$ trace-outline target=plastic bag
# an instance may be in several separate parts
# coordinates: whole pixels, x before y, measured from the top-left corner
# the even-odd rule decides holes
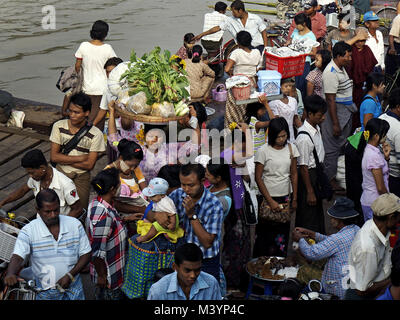
[[[6,125],[8,127],[12,127],[23,128],[23,122],[25,117],[25,113],[22,111],[16,110],[12,110],[11,113],[10,117]]]
[[[129,93],[129,89],[123,89],[125,90],[121,90],[118,94],[117,103],[126,105],[130,98]]]
[[[175,112],[174,105],[171,103],[165,101],[162,103],[154,103],[152,106],[151,115],[165,118],[173,117],[176,115]]]
[[[108,88],[112,95],[117,96],[119,96],[121,90],[123,90],[126,85],[126,78],[121,81],[120,79],[123,73],[125,73],[128,69],[128,65],[129,61],[121,63],[114,68],[110,73],[107,82]]]
[[[145,93],[144,92],[140,92],[135,95],[130,97],[126,104],[127,110],[136,114],[142,114],[146,115],[150,114],[151,110],[152,110],[151,106],[147,105],[147,98]]]

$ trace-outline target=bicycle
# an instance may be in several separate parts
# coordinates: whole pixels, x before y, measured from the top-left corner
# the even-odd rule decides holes
[[[73,292],[69,289],[65,289],[61,287],[58,283],[54,286],[46,289],[44,289],[37,287],[35,281],[33,280],[18,279],[19,286],[17,288],[7,289],[6,293],[3,300],[9,300],[10,296],[14,299],[10,300],[35,300],[37,295],[42,292],[45,292],[52,289],[56,289],[64,295],[69,292]]]
[[[209,65],[211,69],[213,69],[216,75],[216,78],[219,78],[223,76],[224,72],[224,66],[225,66],[229,56],[233,50],[237,49],[238,47],[234,39],[232,39],[228,41],[222,46],[220,46],[219,51],[210,53],[207,54],[208,64]],[[222,63],[222,68],[221,66]]]
[[[278,47],[282,47],[286,42],[288,38],[290,29],[291,23],[293,19],[296,14],[292,12],[287,12],[285,13],[285,17],[284,24],[280,25],[276,23],[271,23],[271,21],[265,18],[264,17],[264,21],[268,23],[270,29],[267,32],[267,34],[276,36],[276,37],[275,41],[274,39],[271,40],[274,45]]]
[[[377,13],[376,13],[380,20],[380,25],[378,29],[382,32],[385,46],[389,46],[388,39],[390,30],[393,19],[397,16],[397,9],[391,6],[387,3],[385,3],[383,8],[377,11]]]
[[[398,67],[395,73],[392,75],[385,73],[385,77],[384,81],[385,87],[385,91],[382,98],[382,106],[384,111],[386,111],[388,104],[388,99],[391,93],[395,88],[399,87],[400,77],[400,67]]]

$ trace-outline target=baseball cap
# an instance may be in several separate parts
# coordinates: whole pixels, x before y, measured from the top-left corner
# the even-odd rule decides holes
[[[147,197],[151,197],[157,195],[166,194],[167,190],[168,190],[169,186],[168,182],[164,179],[156,177],[156,178],[151,179],[148,186],[142,191],[143,195]]]
[[[355,217],[359,215],[359,214],[354,208],[354,202],[350,199],[345,197],[341,197],[336,199],[332,207],[327,210],[327,214],[332,217],[338,219],[346,219]]]
[[[379,20],[379,18],[376,14],[376,13],[372,11],[369,11],[365,13],[363,17],[364,22],[369,21],[375,21]]]
[[[303,6],[305,10],[306,8],[306,10],[316,6],[318,6],[318,4],[317,0],[305,0]]]
[[[381,195],[372,203],[371,208],[375,216],[384,216],[392,214],[396,212],[400,211],[400,198],[395,195],[396,194],[390,193],[386,193]]]

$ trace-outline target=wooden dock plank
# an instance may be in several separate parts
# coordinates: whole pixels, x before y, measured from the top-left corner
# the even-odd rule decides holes
[[[41,140],[31,138],[23,136],[17,135],[13,135],[0,142],[0,166],[10,160],[14,159],[15,157],[29,149],[34,147],[40,144]]]
[[[22,157],[30,150],[26,150],[26,151],[22,153],[10,161],[7,162],[0,166],[0,181],[4,176],[9,174],[14,170],[18,168],[22,169],[24,172],[24,170],[21,166],[21,161]],[[31,149],[38,149],[42,151],[45,155],[46,159],[49,160],[49,152],[51,147],[51,143],[49,142],[41,142],[41,143],[33,148]]]
[[[10,185],[11,185],[16,181],[20,179],[24,179],[28,182],[29,177],[25,169],[20,166],[19,167],[10,172],[2,177],[1,176],[0,183],[0,190],[7,189],[10,194],[13,190],[9,190]],[[44,153],[45,158],[48,160],[50,157],[50,151],[48,151]],[[14,161],[15,160],[11,161],[14,162]]]
[[[8,127],[2,124],[0,124],[0,131],[1,133],[21,135],[27,137],[33,138],[45,141],[49,141],[49,135],[45,135],[38,132],[30,128],[24,128]]]
[[[16,214],[16,216],[23,216],[29,219],[36,215],[37,211],[35,205],[36,205],[35,201],[33,197],[33,192],[32,195],[32,199],[16,209],[10,211]]]
[[[0,141],[10,136],[12,134],[4,132],[0,132]]]
[[[19,207],[34,198],[33,192],[28,192],[24,197],[12,203],[6,204],[3,208],[4,210],[14,212],[15,208]],[[13,183],[6,189],[1,190],[0,193],[0,199],[4,199],[12,192],[16,190],[22,186],[27,183],[27,177],[25,177],[18,180]]]

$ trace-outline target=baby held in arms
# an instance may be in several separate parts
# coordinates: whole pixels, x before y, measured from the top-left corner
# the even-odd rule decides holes
[[[164,179],[156,177],[152,179],[149,184],[149,186],[142,191],[143,195],[147,197],[152,202],[148,205],[152,207],[152,212],[165,212],[169,213],[169,224],[165,230],[157,221],[150,221],[145,218],[137,222],[137,232],[141,235],[135,239],[138,243],[151,241],[159,235],[162,234],[172,243],[176,243],[178,238],[183,237],[184,233],[183,229],[179,227],[179,221],[176,208],[174,202],[166,194],[169,187],[168,182]]]

